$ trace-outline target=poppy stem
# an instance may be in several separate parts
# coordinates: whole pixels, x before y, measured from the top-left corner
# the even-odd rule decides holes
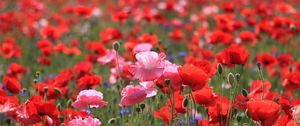
[[[192,120],[196,119],[195,118],[195,112],[193,112],[193,109],[196,110],[195,106],[196,108],[196,106],[194,98],[192,94],[192,89],[190,86],[189,90],[189,94],[192,100],[193,104],[191,104],[191,108],[192,112],[191,113]]]
[[[91,114],[95,117],[96,116],[93,111],[91,107],[90,106],[91,105],[87,105],[89,106],[88,108],[91,112]]]
[[[265,89],[264,82],[264,76],[263,78],[262,70],[260,68],[258,69],[260,80],[261,78],[262,84],[262,94],[261,98],[263,101],[264,97],[264,87]]]
[[[230,125],[231,118],[233,107],[233,105],[236,95],[237,90],[236,92],[237,87],[238,83],[237,85],[237,80],[235,76],[232,76],[232,80],[233,79],[231,83],[232,86],[233,84],[233,92],[230,91],[230,101],[228,113],[227,112],[226,126],[229,125]],[[230,77],[228,80],[230,81]]]

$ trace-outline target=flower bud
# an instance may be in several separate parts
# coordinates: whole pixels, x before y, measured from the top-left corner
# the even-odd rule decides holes
[[[165,79],[165,82],[168,86],[170,83],[170,79]]]
[[[223,72],[223,68],[221,63],[219,63],[217,67],[218,74],[221,75]]]
[[[116,122],[116,118],[112,118],[108,120],[108,124],[112,124]]]
[[[116,40],[113,44],[113,49],[116,51],[118,51],[120,47],[120,43],[117,41]]]
[[[183,102],[183,107],[187,107],[189,102],[188,99],[190,99],[186,96]]]
[[[248,95],[248,91],[246,89],[242,89],[242,94],[246,99]]]
[[[235,76],[231,73],[229,73],[227,79],[230,85],[234,85],[235,81]]]
[[[259,62],[256,64],[258,69],[261,70],[261,63]]]

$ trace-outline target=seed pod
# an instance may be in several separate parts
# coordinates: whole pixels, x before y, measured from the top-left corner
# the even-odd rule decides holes
[[[72,99],[69,99],[66,104],[66,106],[68,106],[72,103]]]
[[[183,92],[184,90],[184,86],[180,86],[180,92]]]
[[[238,122],[242,122],[241,121],[243,117],[241,115],[237,115],[236,118]]]
[[[61,89],[55,88],[54,87],[54,91],[58,94],[62,94],[60,90]]]
[[[116,40],[113,44],[113,49],[116,51],[118,51],[120,47],[120,43],[117,41]]]
[[[229,73],[227,79],[229,83],[229,84],[234,85],[235,81],[235,76],[231,73]]]
[[[188,99],[190,99],[186,96],[183,102],[183,107],[187,107],[189,103]]]
[[[220,76],[223,72],[223,68],[221,63],[219,63],[217,67],[218,73]]]
[[[38,83],[38,79],[33,79],[33,83],[36,83],[34,84]]]
[[[170,79],[165,79],[165,82],[168,86],[170,83]]]
[[[136,113],[137,111],[139,113],[141,110],[141,108],[137,107],[136,109]]]
[[[292,72],[293,71],[293,67],[291,65],[289,68],[289,72]]]
[[[23,93],[27,93],[27,89],[25,88],[23,88],[22,91]]]
[[[143,102],[141,105],[140,103],[140,108],[143,110],[146,106]]]
[[[108,124],[112,124],[116,122],[116,118],[112,118],[108,120]]]
[[[64,117],[62,116],[59,117],[61,123],[65,122],[64,121]]]
[[[261,63],[259,62],[256,64],[259,70],[261,70]]]
[[[239,73],[236,73],[235,76],[236,80],[239,81],[241,76]]]
[[[48,87],[44,87],[44,92],[47,93],[48,91]]]
[[[40,75],[40,71],[38,71],[35,73],[35,77],[38,78]]]
[[[280,99],[275,97],[273,100],[274,102],[278,102],[279,100]]]
[[[246,89],[242,89],[242,94],[246,99],[248,95],[248,91]]]

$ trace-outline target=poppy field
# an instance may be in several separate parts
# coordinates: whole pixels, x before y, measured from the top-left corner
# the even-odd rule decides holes
[[[176,126],[300,126],[300,0],[295,0],[0,0],[0,126]]]

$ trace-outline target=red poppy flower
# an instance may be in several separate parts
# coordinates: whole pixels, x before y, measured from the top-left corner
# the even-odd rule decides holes
[[[101,32],[99,35],[99,36],[104,43],[112,42],[122,38],[122,34],[118,29],[109,27],[107,28],[102,31]]]
[[[108,50],[104,47],[103,43],[99,42],[98,42],[90,41],[92,42],[88,42],[86,45],[86,48],[89,50],[93,51],[95,53],[100,56],[104,56],[106,54],[106,50]]]
[[[277,56],[277,60],[280,67],[288,67],[293,63],[293,59],[294,60],[292,55],[288,54],[281,54],[278,58]]]
[[[192,64],[200,68],[207,73],[207,76],[208,74],[210,78],[211,77],[215,74],[216,71],[216,68],[208,61],[210,60],[208,60],[197,58],[191,56],[186,58],[186,63]]]
[[[46,40],[42,40],[38,42],[37,45],[40,50],[42,53],[42,55],[47,56],[51,55],[52,53],[53,55],[53,46],[51,41]]]
[[[201,69],[193,65],[189,64],[186,64],[182,67],[178,68],[178,72],[182,80],[183,84],[190,86],[191,86],[192,90],[194,91],[199,90],[206,86],[209,79],[207,74]]]
[[[170,109],[172,106],[172,104],[174,104],[174,108],[177,113],[185,113],[186,111],[186,109],[183,105],[183,104],[185,97],[184,95],[180,94],[180,91],[176,91],[175,93],[174,91],[174,103],[171,102],[170,99],[168,100],[167,105],[169,105]]]
[[[225,44],[229,44],[233,43],[233,38],[231,34],[221,31],[217,31],[219,30],[215,31],[214,31],[209,38],[208,42],[212,44],[222,43]]]
[[[287,88],[291,90],[296,90],[300,89],[300,73],[298,72],[291,72],[293,73],[288,73],[285,79],[284,80],[282,85]]]
[[[57,28],[51,25],[48,25],[42,28],[40,33],[43,39],[58,40],[61,36],[61,31]]]
[[[236,45],[237,44],[233,45],[228,48],[222,52],[219,52],[216,57],[218,62],[220,62],[221,63],[229,66],[233,64],[244,64],[246,63],[248,58],[250,54],[249,53],[244,46]]]
[[[255,34],[249,31],[244,31],[240,32],[239,36],[242,42],[250,42],[252,45],[255,44],[256,37]]]
[[[169,33],[170,38],[176,42],[177,42],[183,39],[184,35],[184,33],[180,30],[182,29],[175,29],[175,30]]]
[[[173,121],[175,117],[175,114],[177,113],[174,113],[173,117],[171,113],[171,108],[168,106],[164,106],[160,108],[161,109],[154,112],[154,117],[159,119],[163,120],[165,124],[169,125],[169,124],[171,120]]]
[[[270,91],[272,84],[268,81],[265,80],[264,82],[260,80],[255,80],[253,81],[252,81],[249,94],[248,93],[248,98],[261,99],[262,95],[263,92],[264,94],[264,98],[266,98],[266,97],[270,92]]]
[[[267,67],[271,67],[276,64],[277,60],[276,60],[275,56],[271,55],[273,54],[267,53],[262,53],[264,54],[259,54],[257,57],[257,62],[261,63],[263,66]]]
[[[74,67],[74,69],[80,78],[83,74],[84,76],[86,73],[90,73],[93,67],[92,63],[91,63],[87,61],[80,61],[82,62],[78,62]]]
[[[38,63],[42,65],[50,65],[51,63],[51,58],[50,60],[49,56],[46,56],[42,55],[42,56],[38,58]]]
[[[216,96],[211,88],[204,88],[200,90],[198,90],[192,93],[193,95],[193,97],[196,103],[199,104],[203,104],[205,106],[212,105],[215,101],[213,100],[216,100]]]
[[[88,18],[92,16],[92,8],[87,6],[77,6],[77,8],[76,6],[74,10],[76,10],[74,12],[79,15],[81,16],[85,16],[83,17]]]
[[[11,57],[20,58],[21,54],[21,48],[16,44],[14,39],[12,38],[6,38],[2,44],[0,44],[0,54],[6,59],[13,58]]]
[[[59,116],[60,112],[59,111],[53,103],[53,102],[48,101],[46,102],[41,102],[42,98],[37,96],[32,96],[29,100],[21,105],[16,111],[17,114],[16,119],[19,122],[23,124],[29,125],[30,124],[35,124],[40,122],[43,120],[45,120],[46,124],[49,125],[59,125],[60,119],[59,121]]]
[[[248,109],[249,115],[253,120],[258,121],[260,122],[262,126],[269,126],[275,124],[276,121],[280,114],[280,108],[278,104],[270,100],[252,100],[254,101],[250,101],[247,103],[247,107]]]
[[[112,20],[116,22],[118,22],[122,24],[125,23],[129,16],[129,13],[124,11],[120,11],[115,13],[114,13],[112,17]]]
[[[28,71],[26,70],[28,69],[23,66],[19,64],[15,63],[11,63],[9,66],[9,68],[7,70],[7,75],[8,75],[15,78],[20,79],[23,77],[23,73],[24,74]]]
[[[250,98],[246,98],[241,94],[237,96],[236,97],[234,104],[234,108],[241,110],[246,110],[247,108],[247,102],[249,99]]]
[[[53,85],[51,84],[39,83],[32,86],[34,87],[36,91],[38,91],[41,96],[46,96],[47,99],[56,99],[66,95],[68,88],[69,87],[56,87]],[[47,89],[47,92],[45,92],[45,89]]]
[[[102,78],[100,76],[96,75],[86,75],[82,77],[78,80],[77,89],[86,89],[95,88],[96,86],[101,84]]]
[[[230,101],[225,97],[223,96],[219,96],[218,94],[216,101],[215,99],[215,103],[211,106],[208,107],[208,114],[210,118],[209,122],[212,124],[218,124],[223,123],[221,124],[226,124],[226,120],[228,115],[227,116],[229,109],[230,105]]]
[[[16,78],[11,77],[7,76],[4,76],[3,81],[3,82],[5,85],[8,91],[12,92],[10,93],[18,94],[21,90],[21,85]]]
[[[158,37],[156,35],[152,35],[148,33],[147,33],[143,34],[143,35],[139,37],[139,41],[145,43],[152,43],[150,44],[154,45],[158,43]]]

